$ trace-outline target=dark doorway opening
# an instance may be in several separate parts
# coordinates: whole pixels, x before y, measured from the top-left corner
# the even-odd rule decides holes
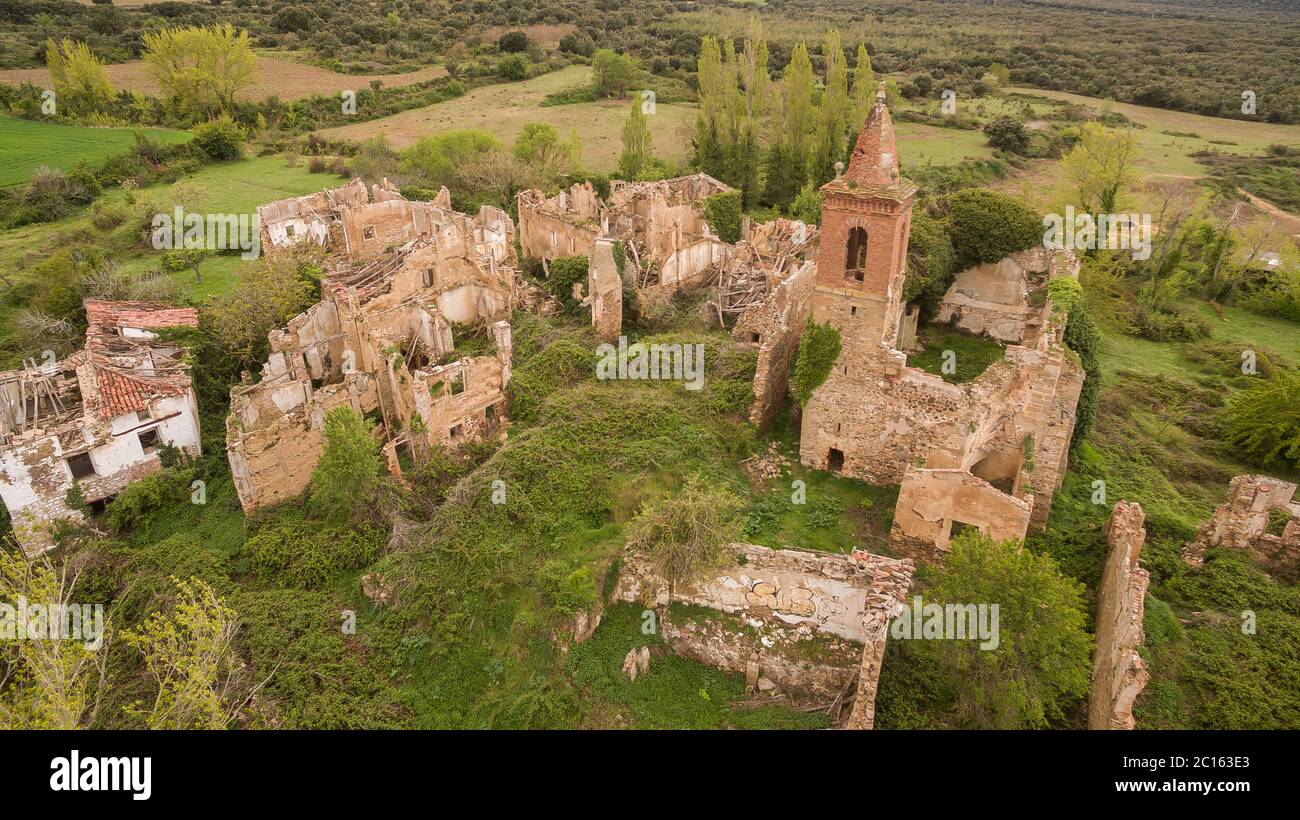
[[[828,452],[827,465],[828,470],[834,472],[839,472],[843,470],[845,458],[844,454],[841,450],[834,448],[830,448]]]

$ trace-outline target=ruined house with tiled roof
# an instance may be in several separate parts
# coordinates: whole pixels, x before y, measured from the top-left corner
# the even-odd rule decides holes
[[[511,346],[510,311],[533,296],[516,274],[513,222],[503,210],[484,206],[474,218],[452,210],[445,188],[433,202],[409,201],[384,181],[368,189],[360,179],[341,188],[259,207],[266,251],[273,254],[303,241],[321,244],[328,253],[321,302],[270,334],[271,352],[259,379],[233,388],[226,445],[236,488],[245,511],[294,498],[305,489],[324,446],[325,414],[343,405],[375,420],[390,470],[400,474],[400,453],[419,463],[434,445],[454,446],[490,435],[505,434],[505,390],[510,378]]]
[[[74,484],[87,504],[98,506],[121,491],[129,483],[161,468],[160,447],[170,445],[195,456],[200,452],[200,434],[197,407],[188,370],[176,345],[159,339],[160,329],[197,326],[197,310],[149,303],[86,300],[87,327],[85,348],[59,362],[51,355],[25,361],[22,368],[0,373],[0,495],[8,508],[16,536],[29,552],[49,546],[48,524],[59,519],[82,519],[83,513],[71,504]]]

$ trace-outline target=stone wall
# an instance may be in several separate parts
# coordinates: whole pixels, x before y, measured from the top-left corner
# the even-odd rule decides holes
[[[789,376],[811,308],[811,295],[816,273],[815,262],[808,261],[778,281],[762,302],[746,310],[737,320],[731,334],[735,340],[758,345],[758,356],[753,388],[755,399],[750,411],[750,420],[761,430],[768,427],[789,395]]]
[[[623,306],[623,284],[614,255],[613,241],[607,238],[597,239],[593,247],[588,269],[587,299],[590,303],[591,321],[599,339],[604,342],[616,343],[621,333]]]
[[[744,675],[762,691],[809,699],[835,698],[856,678],[861,678],[864,660],[871,663],[871,673],[857,684],[866,695],[859,711],[858,727],[870,728],[874,694],[890,611],[904,600],[911,583],[912,563],[862,552],[844,555],[797,550],[774,550],[755,545],[732,544],[735,563],[698,581],[679,582],[673,592],[673,607],[665,621],[664,634],[675,651],[710,665]],[[624,563],[613,598],[662,609],[669,603],[668,584],[642,556],[633,555]],[[719,612],[734,618],[719,620]]]
[[[961,469],[910,469],[902,482],[890,536],[890,546],[920,562],[940,561],[947,549],[956,523],[974,526],[990,538],[999,541],[1023,538],[1029,523],[1032,501],[1004,493],[983,479]]]
[[[593,244],[602,229],[602,204],[590,182],[578,183],[548,199],[538,190],[521,191],[517,196],[519,220],[518,226],[520,247],[525,257],[550,261],[564,257],[589,255]]]
[[[1194,566],[1200,566],[1206,548],[1219,547],[1246,551],[1272,574],[1287,581],[1295,581],[1300,573],[1300,503],[1295,500],[1296,487],[1294,483],[1260,475],[1238,475],[1230,481],[1227,500],[1216,509],[1212,517],[1201,527],[1195,540],[1184,552],[1185,559]],[[1269,533],[1270,511],[1278,511],[1290,517],[1280,533]]]
[[[298,496],[307,488],[311,475],[324,449],[324,420],[328,412],[339,406],[348,406],[361,415],[376,409],[379,401],[374,376],[363,371],[347,374],[342,382],[313,390],[310,381],[284,381],[274,391],[258,390],[260,386],[236,387],[232,392],[232,412],[227,421],[227,453],[237,493],[244,511],[248,512],[260,506],[282,503]]]
[[[1098,592],[1096,634],[1088,724],[1090,729],[1134,729],[1132,705],[1149,680],[1149,674],[1136,649],[1144,642],[1143,624],[1145,596],[1150,574],[1137,563],[1145,540],[1144,513],[1139,504],[1120,501],[1114,508],[1105,530],[1109,547]]]
[[[1006,342],[1019,343],[1026,338],[1028,328],[1038,311],[1030,305],[1031,282],[1027,267],[1033,268],[1045,252],[1041,247],[1033,250],[1007,257],[998,262],[981,265],[959,272],[938,306],[936,320],[977,335],[984,335]],[[1035,290],[1041,298],[1045,280],[1038,279]]]

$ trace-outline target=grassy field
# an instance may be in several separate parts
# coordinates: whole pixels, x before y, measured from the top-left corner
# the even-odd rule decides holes
[[[67,171],[72,169],[83,159],[94,165],[114,154],[122,152],[132,144],[134,131],[139,130],[161,143],[174,143],[186,141],[192,136],[186,132],[166,129],[92,128],[37,122],[0,115],[0,187],[25,182],[39,166],[48,166]]]
[[[621,148],[620,133],[629,109],[630,101],[607,101],[544,107],[540,103],[549,94],[582,86],[590,83],[590,68],[574,66],[521,82],[483,87],[457,99],[371,121],[323,131],[326,136],[363,140],[383,133],[395,147],[411,145],[421,137],[444,131],[475,128],[489,131],[505,144],[511,143],[526,123],[541,122],[553,125],[562,136],[576,131],[581,141],[583,163],[594,170],[607,171],[615,168]],[[688,134],[681,129],[693,127],[696,109],[686,106],[661,104],[649,119],[656,155],[674,165],[687,159]]]
[[[33,225],[0,232],[0,273],[15,286],[14,294],[21,294],[33,282],[30,269],[59,249],[82,245],[95,245],[109,251],[124,269],[156,267],[162,263],[162,252],[149,248],[132,236],[128,223],[105,233],[92,224],[92,212],[87,210],[55,223]],[[336,176],[308,173],[304,165],[289,167],[283,158],[275,156],[211,165],[186,180],[188,185],[199,188],[201,210],[214,213],[252,213],[257,205],[342,184]],[[203,281],[197,284],[191,271],[173,273],[186,298],[200,303],[228,290],[243,266],[254,264],[235,255],[219,255],[205,261],[201,267]],[[150,200],[160,209],[170,210],[170,186],[160,185],[134,192],[138,204]],[[0,336],[10,335],[22,301],[0,300]],[[111,190],[101,195],[102,207],[109,209],[127,209],[125,191]]]
[[[941,128],[919,123],[897,122],[896,127],[899,158],[905,169],[928,165],[954,165],[966,160],[991,158],[994,152],[987,144],[982,131]]]
[[[368,86],[371,81],[378,80],[386,86],[401,86],[444,76],[448,73],[443,66],[430,66],[411,72],[392,74],[352,75],[339,73],[297,61],[292,53],[285,52],[280,55],[260,54],[258,61],[258,74],[253,85],[238,95],[244,98],[261,100],[272,96],[292,100],[318,94],[335,94],[345,90],[357,90]],[[159,94],[159,87],[155,79],[147,72],[143,60],[105,65],[106,72],[114,88],[154,95]],[[0,70],[0,82],[17,85],[28,81],[40,87],[50,87],[50,76],[46,68]]]

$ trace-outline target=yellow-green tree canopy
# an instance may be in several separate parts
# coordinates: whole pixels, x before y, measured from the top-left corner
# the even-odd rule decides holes
[[[114,91],[103,66],[86,43],[65,38],[57,45],[52,39],[46,42],[46,63],[51,75],[56,97],[57,113],[81,115],[98,112],[113,95]]]
[[[196,120],[207,120],[232,109],[236,95],[254,81],[257,69],[257,58],[252,49],[248,32],[227,23],[204,27],[171,28],[143,35],[145,47],[143,56],[147,69],[159,83],[164,95],[169,98],[179,115]]]

